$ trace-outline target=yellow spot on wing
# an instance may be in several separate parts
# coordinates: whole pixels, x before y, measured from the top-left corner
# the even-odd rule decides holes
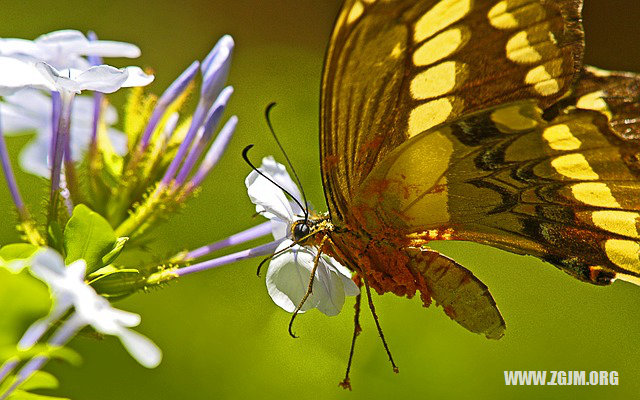
[[[420,42],[430,37],[436,33],[465,17],[472,7],[472,0],[442,0],[436,4],[419,19],[415,25],[414,40]]]
[[[495,6],[490,9],[487,16],[491,25],[496,28],[501,29],[514,29],[525,24],[529,24],[543,20],[546,16],[545,10],[538,1],[526,0],[504,0],[498,2]]]
[[[574,136],[571,132],[569,126],[562,124],[550,126],[543,131],[543,137],[548,143],[553,150],[564,151],[578,150],[581,145],[581,141]]]
[[[452,28],[441,33],[426,42],[413,53],[413,61],[416,66],[424,66],[432,64],[449,56],[462,47],[466,42],[466,38],[468,35],[468,30],[463,31],[464,28],[459,27],[457,28]]]
[[[531,64],[561,56],[560,51],[556,45],[555,37],[549,29],[549,23],[546,22],[537,24],[517,33],[510,38],[506,45],[506,54],[509,59],[514,62],[524,64]]]
[[[557,59],[538,66],[530,70],[525,77],[525,83],[534,86],[535,91],[544,96],[548,96],[558,93],[561,85],[558,79],[554,79],[562,74],[562,59]]]
[[[602,91],[597,91],[584,95],[577,100],[576,106],[579,108],[598,111],[607,116],[608,119],[611,119],[612,115],[608,105],[603,98],[606,94]]]
[[[356,21],[362,14],[364,10],[364,8],[363,4],[359,1],[357,1],[352,7],[350,11],[349,12],[347,19],[347,24],[350,24]]]
[[[536,120],[521,114],[521,105],[515,105],[513,106],[503,107],[496,110],[491,114],[491,119],[498,127],[502,132],[519,131],[529,130],[537,126],[539,124]]]
[[[599,207],[614,208],[622,208],[613,196],[610,189],[606,183],[598,182],[585,182],[583,183],[578,183],[571,186],[572,193],[575,199],[585,204]]]
[[[509,39],[506,45],[506,53],[508,58],[513,61],[519,63],[534,63],[542,60],[542,56],[531,44],[528,39],[526,31],[521,31]]]
[[[446,94],[450,92],[465,81],[468,75],[466,64],[453,61],[447,61],[436,65],[416,75],[413,79],[410,86],[410,90],[413,98],[417,100],[422,100],[437,97]]]
[[[610,239],[605,242],[605,250],[608,258],[616,265],[626,270],[640,275],[640,258],[639,260],[640,244],[637,242],[628,240]]]
[[[611,210],[592,211],[592,220],[595,226],[610,232],[634,238],[640,238],[637,228],[637,219],[640,218],[640,214],[635,212]]]
[[[595,180],[599,179],[598,174],[594,172],[583,154],[577,153],[560,156],[551,161],[551,165],[555,168],[558,173],[569,178],[579,180]]]
[[[462,100],[455,98],[441,98],[420,105],[414,108],[409,116],[408,129],[409,138],[422,132],[443,122],[445,122],[454,109],[454,102],[458,102]]]

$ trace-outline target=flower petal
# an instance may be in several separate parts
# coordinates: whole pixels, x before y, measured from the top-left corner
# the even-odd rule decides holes
[[[155,79],[154,75],[149,75],[144,72],[141,68],[134,66],[130,66],[123,69],[127,70],[128,76],[122,87],[134,87],[145,86],[151,83]]]
[[[64,261],[58,252],[50,248],[44,248],[38,251],[37,251],[32,260],[30,269],[32,273],[45,282],[49,283],[53,280],[64,276],[66,269]]]
[[[295,216],[292,209],[289,201],[283,191],[258,173],[253,170],[246,178],[245,183],[250,199],[256,206],[256,211],[269,219],[276,220],[282,223],[288,223],[293,220]]]
[[[142,365],[147,368],[154,368],[158,366],[162,359],[162,352],[150,339],[134,331],[123,328],[116,335],[120,340],[125,348],[133,358],[137,360]]]
[[[112,147],[116,154],[123,156],[127,152],[128,148],[128,140],[126,134],[118,130],[111,128],[107,129],[107,136],[109,140]]]
[[[2,128],[5,135],[29,131],[36,130],[47,124],[50,130],[51,110],[51,98],[40,91],[35,89],[25,89],[6,97],[0,105],[0,109]]]
[[[310,272],[313,266],[314,255],[308,248],[295,245],[289,250],[273,258],[270,263],[266,276],[266,283],[269,295],[276,304],[288,312],[293,312],[302,299],[306,292],[308,287]],[[316,294],[315,289],[302,307],[301,312],[314,308],[317,304]],[[275,251],[279,252],[294,243],[290,240],[284,240]]]
[[[96,41],[89,41],[87,46],[84,50],[82,54],[87,55],[103,57],[115,57],[136,58],[141,55],[141,51],[139,47],[133,44],[124,42],[114,41],[98,40]]]
[[[303,198],[296,183],[292,179],[288,173],[285,166],[275,161],[275,160],[271,155],[263,158],[261,167],[259,169],[270,177],[279,185],[293,196],[301,203],[303,202]],[[296,202],[291,202],[291,206],[295,215],[302,215],[302,211]]]
[[[45,78],[41,72],[32,64],[13,58],[0,56],[0,96],[4,96],[12,94],[22,89],[30,87],[48,90],[55,90],[55,86]]]
[[[339,314],[344,304],[345,298],[345,292],[342,280],[336,271],[329,269],[325,261],[320,258],[313,285],[313,292],[316,296],[318,300],[317,309],[326,315],[333,316]]]
[[[86,263],[84,259],[80,259],[65,267],[67,268],[66,273],[70,278],[79,281],[83,281],[85,277],[86,271]]]
[[[75,80],[75,77],[72,78],[72,73],[76,74],[78,70],[68,70],[58,71],[56,68],[49,64],[44,62],[39,62],[35,64],[37,69],[53,89],[50,90],[74,92],[72,93],[78,93],[82,90]]]
[[[29,173],[49,179],[51,174],[48,156],[49,158],[49,143],[50,141],[48,137],[43,138],[39,136],[37,139],[27,144],[21,152],[19,156],[19,164],[23,170]]]
[[[75,79],[78,85],[80,90],[92,90],[104,93],[113,93],[122,87],[130,76],[126,69],[120,69],[107,65],[98,65],[81,72]]]
[[[139,314],[134,313],[118,309],[112,307],[109,311],[111,318],[115,321],[123,326],[130,327],[138,326],[141,322],[141,318]]]
[[[6,56],[25,55],[34,57],[41,58],[45,55],[42,51],[37,44],[30,40],[14,38],[8,38],[4,39],[0,39],[0,56]]]
[[[360,289],[351,278],[352,276],[352,272],[332,257],[325,254],[321,257],[323,257],[327,263],[330,268],[336,271],[336,272],[343,282],[345,295],[348,296],[356,296],[361,293]]]
[[[88,42],[88,41],[83,33],[77,30],[66,29],[64,30],[59,30],[50,32],[39,36],[33,42],[37,44],[51,45],[55,45],[59,46],[76,43],[84,42]]]

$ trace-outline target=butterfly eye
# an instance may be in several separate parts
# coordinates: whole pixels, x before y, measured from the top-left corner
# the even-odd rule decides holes
[[[306,237],[310,232],[310,227],[304,222],[299,222],[294,226],[293,230],[293,234],[295,241],[300,241]]]

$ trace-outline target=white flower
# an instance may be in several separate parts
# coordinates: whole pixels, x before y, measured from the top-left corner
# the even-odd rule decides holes
[[[59,70],[44,62],[33,63],[14,58],[0,56],[0,96],[9,95],[26,88],[32,88],[65,93],[79,93],[83,90],[92,90],[104,93],[112,93],[123,87],[145,86],[153,81],[154,76],[145,74],[139,67],[128,67],[119,69],[108,65],[99,65],[81,69],[69,68]]]
[[[28,87],[36,89],[50,90],[56,90],[55,86],[51,84],[35,66],[34,64],[10,57],[0,56],[0,96],[6,96]]]
[[[18,92],[4,98],[4,102],[0,103],[0,118],[3,133],[7,136],[18,134],[35,132],[36,136],[33,141],[26,145],[19,158],[22,169],[33,174],[49,179],[50,175],[49,149],[52,132],[52,103],[51,98],[40,91],[31,89]],[[90,143],[93,126],[93,114],[94,102],[93,97],[85,96],[77,96],[74,100],[72,110],[70,143],[72,156],[74,161],[81,160]],[[118,118],[115,107],[109,106],[101,114],[102,122],[107,126],[107,135],[116,153],[122,155],[127,151],[126,134],[109,127],[117,122]]]
[[[285,251],[270,262],[266,277],[267,288],[270,296],[276,304],[288,312],[293,312],[300,302],[307,291],[310,277],[317,251],[314,247],[308,246],[293,245],[289,251]],[[313,285],[313,291],[303,305],[300,312],[316,308],[330,317],[339,314],[345,301],[345,296],[355,296],[359,294],[360,290],[350,278],[350,271],[327,255],[321,254]],[[287,239],[282,242],[276,250],[278,252],[292,245],[293,241]]]
[[[284,238],[288,236],[291,229],[291,225],[294,221],[303,217],[303,211],[297,203],[289,200],[284,192],[255,171],[252,171],[246,178],[245,183],[250,199],[256,206],[256,212],[271,220],[273,236],[276,240]],[[302,201],[302,197],[296,184],[294,183],[283,165],[276,162],[272,156],[263,158],[262,166],[258,169],[270,178],[297,199]]]
[[[291,236],[291,225],[305,216],[297,203],[289,200],[284,192],[253,170],[245,180],[250,199],[256,206],[256,211],[271,220],[274,239],[279,240],[286,238],[275,251],[285,251],[272,259],[267,272],[266,281],[268,291],[274,302],[286,311],[293,312],[302,299],[306,292],[317,251],[316,247],[295,245]],[[315,274],[312,293],[302,307],[301,312],[317,307],[323,313],[330,316],[337,315],[344,304],[345,297],[358,295],[360,291],[356,284],[351,280],[349,270],[327,255],[321,254]],[[299,190],[287,172],[285,167],[277,162],[271,157],[265,157],[259,170],[300,201],[302,197]],[[289,250],[284,250],[291,245]]]
[[[0,56],[7,56],[33,62],[43,61],[58,69],[72,68],[83,69],[89,68],[89,64],[84,56],[109,57],[120,57],[135,58],[140,55],[140,49],[133,44],[113,41],[95,40],[89,40],[82,32],[75,30],[60,30],[39,36],[33,41],[24,39],[10,38],[0,39]]]
[[[108,65],[102,65],[94,66],[84,69],[69,68],[58,70],[52,66],[44,62],[38,62],[35,65],[47,81],[54,87],[56,91],[62,92],[79,93],[83,90],[91,90],[104,93],[112,93],[123,87],[129,87],[146,86],[154,80],[154,76],[145,74],[139,67],[131,66],[119,69]]]
[[[142,365],[149,368],[157,366],[161,360],[161,351],[152,341],[128,328],[136,326],[140,323],[140,315],[113,308],[107,300],[96,293],[94,289],[84,281],[86,266],[85,260],[79,260],[67,266],[60,255],[53,249],[47,248],[37,252],[31,262],[31,273],[49,285],[54,301],[54,305],[49,315],[33,324],[25,334],[21,343],[24,348],[34,344],[33,338],[42,336],[52,322],[56,321],[72,307],[76,310],[73,318],[83,325],[90,325],[97,331],[105,334],[117,336],[130,354]]]

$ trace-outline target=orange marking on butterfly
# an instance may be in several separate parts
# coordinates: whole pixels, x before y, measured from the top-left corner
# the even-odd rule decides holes
[[[448,316],[452,319],[455,319],[456,317],[456,313],[453,307],[451,306],[442,306],[443,310],[447,316]]]
[[[338,155],[328,155],[324,157],[324,159],[328,168],[333,168],[337,166],[340,161],[340,156]]]
[[[366,155],[368,152],[376,150],[381,147],[383,140],[384,142],[384,137],[380,135],[379,135],[377,136],[376,136],[372,139],[364,143],[358,151],[359,151],[360,155]]]

